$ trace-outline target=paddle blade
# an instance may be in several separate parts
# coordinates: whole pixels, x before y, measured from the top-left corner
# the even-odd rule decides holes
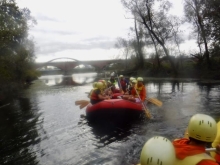
[[[89,103],[90,102],[85,102],[80,105],[80,109],[82,109],[88,105]]]
[[[144,108],[146,116],[150,119],[151,117],[151,115],[148,109],[146,108]]]
[[[80,105],[86,102],[90,102],[86,100],[77,100],[76,102],[75,100],[75,105]]]
[[[162,102],[155,98],[149,98],[146,100],[160,107],[164,104]]]

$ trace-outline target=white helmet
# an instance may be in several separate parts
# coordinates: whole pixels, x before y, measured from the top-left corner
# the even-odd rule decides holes
[[[132,80],[136,79],[134,77],[130,77],[129,81],[130,80],[132,83]]]
[[[174,165],[176,160],[175,151],[173,144],[167,138],[159,136],[155,136],[147,141],[144,146],[141,152],[141,156],[140,159],[141,165]]]
[[[135,78],[133,81],[132,79],[132,83],[135,83],[136,85],[137,81]]]
[[[188,127],[188,136],[197,140],[203,141],[206,142],[212,142],[214,141],[217,134],[217,125],[215,120],[210,116],[203,114],[197,114],[193,116],[192,116],[189,122]]]
[[[143,82],[143,78],[142,77],[138,77],[137,80],[138,81],[139,81]]]

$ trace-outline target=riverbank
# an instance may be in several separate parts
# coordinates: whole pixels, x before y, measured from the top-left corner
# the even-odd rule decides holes
[[[13,82],[9,83],[9,82],[7,83],[1,83],[0,86],[0,107],[5,105],[8,104],[9,101],[7,100],[13,100],[11,99],[16,98],[20,96],[23,91],[24,90],[28,88],[32,83],[31,82],[29,83],[17,83]]]
[[[220,84],[220,80],[206,79],[201,79],[185,78],[164,78],[148,77],[143,78],[147,81],[163,81],[161,82],[168,81],[172,81],[187,82],[196,82],[202,84],[216,84],[214,85]]]

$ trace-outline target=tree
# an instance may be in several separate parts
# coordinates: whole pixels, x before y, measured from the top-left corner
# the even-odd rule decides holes
[[[32,18],[30,14],[30,10],[26,8],[20,10],[14,0],[2,0],[0,3],[0,25],[1,23],[0,30],[0,72],[1,82],[9,81],[10,82],[23,82],[35,72],[32,69],[32,64],[35,58],[34,51],[34,44],[32,40],[28,38],[28,29],[37,22]]]
[[[204,20],[203,15],[205,13],[205,9],[209,1],[205,0],[185,0],[184,6],[186,18],[188,19],[188,21],[193,23],[195,30],[195,31],[197,34],[197,42],[200,49],[201,54],[202,52],[201,44],[202,45],[204,45],[204,54],[208,68],[212,67],[211,66],[210,59],[210,54],[208,48],[208,42],[209,40],[207,30],[205,27],[207,22]]]
[[[153,41],[155,40],[161,46],[165,53],[165,54],[169,60],[170,63],[173,70],[174,76],[177,76],[177,72],[175,64],[170,55],[166,45],[171,39],[173,35],[173,32],[174,26],[170,20],[168,18],[168,12],[172,4],[167,1],[159,1],[159,6],[156,10],[155,7],[155,1],[157,0],[122,0],[123,5],[133,14],[136,19],[151,36]]]
[[[132,37],[127,40],[122,38],[118,38],[116,45],[117,48],[123,48],[124,50],[123,54],[125,55],[126,59],[126,67],[127,65],[127,59],[133,55],[136,57],[135,64],[134,68],[129,68],[134,70],[139,69],[143,69],[144,67],[144,54],[143,49],[145,45],[143,39],[143,31],[137,24],[137,22],[134,18],[134,28],[130,28],[131,32],[129,35]],[[132,35],[133,34],[135,35]]]
[[[138,65],[137,70],[138,68],[143,69],[144,67],[144,57],[143,50],[144,44],[142,40],[143,36],[143,32],[141,28],[138,31],[137,21],[135,17],[134,22],[134,28],[135,32],[136,40],[133,41],[133,47],[135,51],[138,58],[138,63],[137,67]]]
[[[211,55],[215,57],[218,56],[220,56],[219,53],[220,53],[219,49],[220,45],[220,10],[220,1],[214,0],[209,0],[207,4],[206,2],[206,7],[203,16],[204,20],[208,23],[205,24],[205,28],[207,32],[207,33],[211,39],[210,50]]]
[[[220,43],[220,12],[220,1],[214,0],[209,0],[206,4],[205,10],[203,16],[204,20],[208,23],[205,24],[207,32],[215,43]]]
[[[118,37],[117,42],[115,45],[116,48],[123,49],[123,55],[125,55],[125,61],[126,59],[125,64],[125,69],[127,69],[127,63],[129,52],[129,41],[128,41],[123,38],[119,38]]]

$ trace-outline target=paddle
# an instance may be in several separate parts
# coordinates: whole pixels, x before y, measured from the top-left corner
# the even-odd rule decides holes
[[[149,110],[147,109],[145,105],[142,101],[136,89],[134,88],[137,95],[140,100],[145,111],[147,117],[150,119],[151,117]]]
[[[87,102],[83,102],[80,106],[80,109],[82,109],[87,106],[90,102],[88,100]]]
[[[164,104],[163,103],[157,99],[155,98],[149,98],[145,99],[149,102],[150,102],[160,107]]]
[[[84,103],[87,103],[89,101],[85,100],[77,100],[79,101],[75,101],[75,105],[80,105]]]
[[[216,150],[216,148],[206,148],[205,151],[208,152],[215,152]]]
[[[110,90],[113,85],[111,85],[111,86],[104,90],[104,94],[105,93],[109,90]]]

